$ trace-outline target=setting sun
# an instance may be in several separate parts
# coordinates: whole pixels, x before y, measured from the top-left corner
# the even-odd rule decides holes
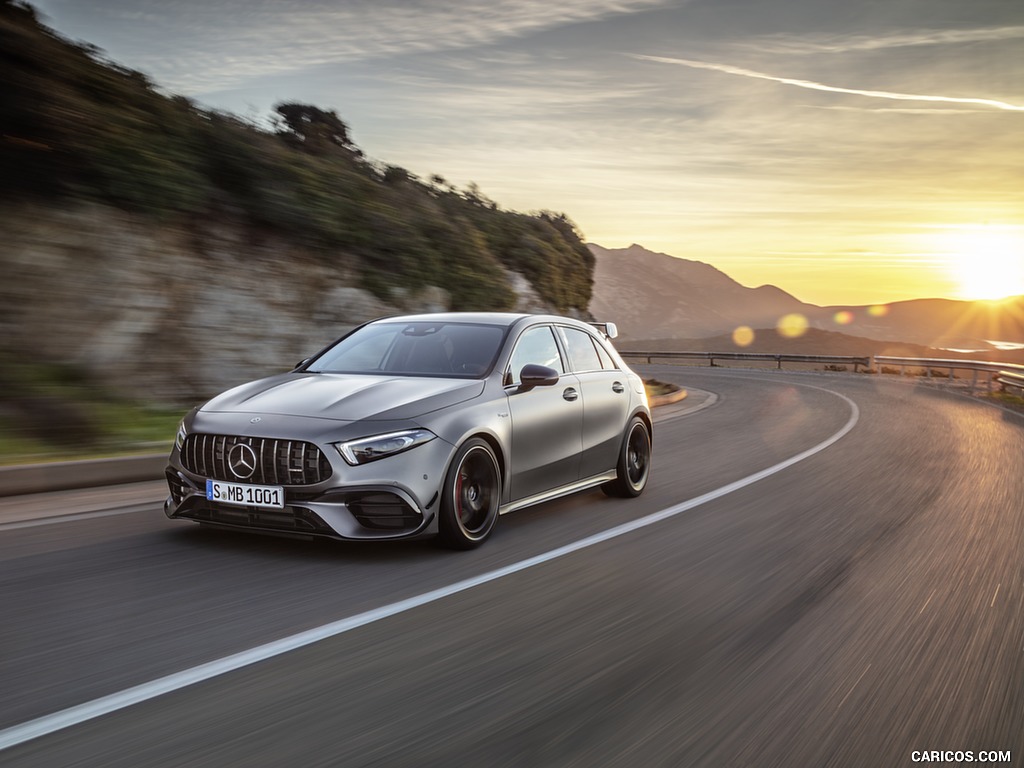
[[[965,227],[943,235],[943,243],[948,250],[949,269],[958,286],[961,298],[970,300],[983,299],[999,299],[1009,296],[1024,294],[1024,235],[1019,228],[977,227]]]

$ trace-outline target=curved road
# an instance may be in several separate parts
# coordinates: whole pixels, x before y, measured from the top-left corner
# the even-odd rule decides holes
[[[916,764],[920,751],[968,752],[975,758],[1024,758],[1024,418],[911,383],[861,377],[647,366],[641,372],[717,395],[710,407],[658,414],[654,475],[645,496],[628,502],[588,493],[503,517],[494,538],[480,550],[454,555],[423,543],[339,545],[210,532],[165,519],[157,504],[120,514],[0,530],[0,764],[7,766],[891,766]],[[124,707],[124,691],[140,694]],[[152,683],[167,678],[165,694]]]

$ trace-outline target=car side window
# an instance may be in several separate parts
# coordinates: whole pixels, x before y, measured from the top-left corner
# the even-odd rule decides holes
[[[518,339],[509,364],[511,383],[516,384],[520,382],[520,374],[524,366],[528,364],[538,364],[552,368],[560,373],[564,374],[565,370],[551,326],[538,326],[527,330]]]
[[[617,366],[610,356],[606,349],[604,347],[600,340],[595,340],[594,345],[597,351],[603,368],[607,370],[613,370],[617,369]]]
[[[559,327],[565,343],[573,371],[577,373],[602,369],[602,363],[591,336],[586,332],[578,329],[566,327]]]

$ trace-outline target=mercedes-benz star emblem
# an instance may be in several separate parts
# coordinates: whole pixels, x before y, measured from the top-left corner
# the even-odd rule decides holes
[[[256,469],[256,453],[248,444],[240,443],[232,447],[228,456],[228,466],[236,478],[245,480],[252,477]]]

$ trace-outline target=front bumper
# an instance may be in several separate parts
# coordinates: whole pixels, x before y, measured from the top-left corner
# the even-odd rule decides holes
[[[164,506],[165,515],[173,519],[186,519],[216,526],[272,533],[349,540],[373,540],[407,538],[438,532],[436,518],[440,488],[454,447],[438,438],[408,451],[357,467],[350,466],[327,445],[324,450],[332,466],[331,476],[324,482],[314,485],[284,485],[284,509],[218,503],[206,498],[206,477],[189,471],[184,466],[176,448],[172,453],[165,473],[170,492]]]

